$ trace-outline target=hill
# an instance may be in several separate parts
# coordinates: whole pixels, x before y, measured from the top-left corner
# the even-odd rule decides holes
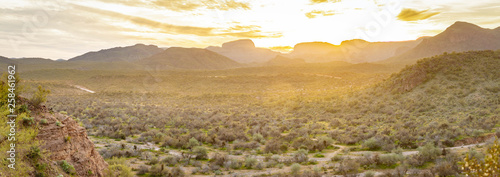
[[[269,49],[255,47],[255,45],[252,40],[248,39],[241,39],[243,40],[238,40],[225,43],[220,47],[210,46],[205,49],[218,53],[240,63],[262,63],[266,62],[280,54],[279,52],[275,52]]]
[[[414,65],[408,66],[400,72],[394,75],[385,83],[386,87],[393,91],[402,92],[407,92],[419,87],[425,87],[426,82],[432,82],[428,84],[436,82],[440,83],[438,87],[443,87],[443,85],[450,84],[454,81],[464,83],[470,88],[475,87],[475,90],[482,89],[487,89],[484,83],[489,83],[498,86],[500,73],[496,68],[500,66],[500,53],[491,51],[471,51],[469,52],[445,54],[429,58],[421,59]],[[469,84],[476,83],[473,85]]]
[[[20,58],[18,59],[14,59],[17,63],[22,64],[50,64],[55,62],[54,60],[43,58]]]
[[[241,67],[242,65],[226,57],[206,49],[192,48],[187,48],[173,47],[167,49],[164,51],[148,58],[143,59],[138,61],[140,63],[150,67],[162,69],[175,69],[173,68],[182,69],[209,70],[225,69]]]
[[[357,92],[341,96],[331,101],[320,101],[312,107],[326,107],[325,112],[331,117],[338,117],[349,118],[339,125],[373,127],[362,131],[367,133],[362,133],[358,130],[344,130],[335,137],[341,142],[351,144],[373,137],[378,141],[384,142],[388,147],[397,146],[404,148],[415,148],[427,142],[452,146],[461,139],[465,137],[477,137],[492,131],[500,120],[498,116],[500,112],[500,71],[496,68],[500,67],[500,51],[473,51],[469,52],[446,54],[420,60],[415,64],[407,67],[380,83]]]
[[[292,58],[303,58],[308,62],[319,62],[342,61],[353,63],[373,62],[383,60],[398,55],[411,49],[420,43],[423,39],[413,40],[415,41],[387,42],[368,42],[363,40],[357,39],[342,42],[341,45],[335,45],[324,42],[312,42],[300,43],[294,46],[294,49],[290,54],[284,55]]]
[[[104,49],[99,51],[89,52],[79,56],[70,59],[67,61],[97,61],[104,62],[125,61],[130,62],[135,61],[152,56],[163,51],[164,50],[153,45],[136,44],[136,45],[124,47],[119,47],[108,49]]]
[[[402,64],[413,64],[419,59],[441,54],[445,52],[461,52],[475,50],[495,50],[500,49],[500,30],[496,29],[486,29],[470,23],[464,22],[456,22],[441,33],[433,37],[427,38],[414,48],[398,56],[393,57],[383,61],[383,63]]]

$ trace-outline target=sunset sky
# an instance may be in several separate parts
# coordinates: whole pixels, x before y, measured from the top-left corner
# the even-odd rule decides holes
[[[345,40],[360,38],[369,41],[390,41],[413,40],[422,36],[434,36],[456,21],[464,21],[474,23],[486,28],[495,28],[500,26],[500,0],[478,0],[474,1],[458,0],[293,0],[206,0],[202,1],[188,0],[89,0],[83,1],[51,0],[47,1],[37,0],[0,0],[0,40],[0,56],[13,57],[42,57],[54,59],[67,59],[88,52],[112,47],[133,45],[137,43],[152,44],[162,47],[176,46],[187,47],[205,47],[213,45],[218,46],[225,42],[238,39],[252,39],[258,47],[265,47],[275,49],[289,49],[299,42],[321,41],[339,44]]]

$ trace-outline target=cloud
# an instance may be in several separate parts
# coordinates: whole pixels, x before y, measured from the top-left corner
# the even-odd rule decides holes
[[[195,0],[160,0],[148,1],[126,0],[99,0],[107,3],[119,4],[136,7],[140,6],[145,7],[152,8],[156,7],[157,8],[162,8],[170,10],[179,12],[184,11],[191,11],[202,8],[220,10],[226,11],[236,9],[251,10],[249,3],[245,2],[240,2],[233,0],[207,0],[203,1]]]
[[[293,47],[289,46],[272,46],[274,47],[270,47],[268,48],[275,51],[284,52],[289,52],[293,50]]]
[[[313,4],[324,3],[329,3],[327,2],[334,3],[341,2],[341,0],[311,0],[309,1]]]
[[[216,34],[221,35],[232,36],[240,38],[277,38],[282,37],[282,33],[272,32],[264,32],[260,30],[261,27],[257,25],[249,25],[245,26],[241,25],[235,25],[237,26],[233,26],[226,29],[221,29],[217,30]]]
[[[325,11],[317,10],[313,10],[313,11],[306,13],[305,16],[311,19],[314,18],[316,18],[318,16],[330,16],[335,15],[335,12],[333,11]]]
[[[440,13],[438,12],[429,12],[429,10],[424,10],[420,11],[412,9],[406,8],[402,10],[398,16],[397,16],[399,20],[406,21],[417,21],[427,19]]]
[[[143,26],[154,29],[158,30],[163,33],[174,34],[183,34],[201,36],[207,37],[208,36],[228,36],[246,38],[273,38],[282,37],[281,33],[265,32],[260,30],[261,27],[256,25],[244,26],[239,25],[231,27],[225,28],[202,27],[174,25],[136,16],[128,15],[116,12],[90,7],[78,5],[72,5],[77,9],[102,15],[123,20],[128,21],[137,25]]]

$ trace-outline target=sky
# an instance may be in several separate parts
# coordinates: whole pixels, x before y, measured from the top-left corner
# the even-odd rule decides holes
[[[319,41],[332,43],[337,45],[346,40],[361,39],[372,42],[381,41],[395,41],[414,40],[423,36],[433,36],[441,32],[456,21],[464,21],[476,24],[485,28],[497,28],[500,24],[500,0],[477,0],[473,1],[459,0],[283,0],[112,0],[90,0],[80,1],[58,0],[0,0],[0,56],[13,58],[28,57],[40,57],[54,59],[68,59],[88,52],[120,46],[129,46],[139,43],[156,45],[162,47],[198,47],[219,46],[225,42],[240,39],[252,39],[257,47],[269,48],[279,51],[289,51],[296,43]]]

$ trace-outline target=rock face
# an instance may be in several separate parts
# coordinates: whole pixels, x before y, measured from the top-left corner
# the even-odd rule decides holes
[[[275,52],[269,49],[255,47],[253,41],[249,39],[242,39],[225,43],[220,47],[210,46],[205,49],[218,53],[240,63],[264,63],[272,59],[281,53]]]
[[[64,160],[74,166],[77,176],[97,176],[99,177],[104,176],[104,170],[107,169],[108,165],[96,150],[92,141],[87,136],[86,130],[70,117],[59,113],[53,114],[43,111],[39,116],[35,116],[35,119],[46,119],[47,123],[43,125],[40,125],[40,129],[36,138],[42,141],[41,147],[50,153],[49,159],[56,162]]]

